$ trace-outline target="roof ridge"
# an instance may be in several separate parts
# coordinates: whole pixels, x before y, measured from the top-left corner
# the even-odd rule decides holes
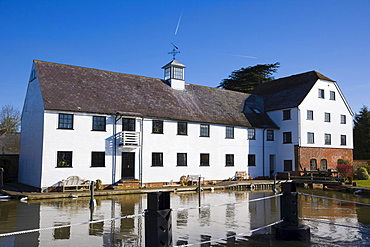
[[[249,93],[241,92],[228,89],[226,89],[214,87],[199,85],[189,83],[185,83],[186,85],[190,85],[196,87],[200,87],[207,88],[211,89],[216,90],[227,92],[240,93],[238,94],[248,95],[252,95]]]
[[[315,70],[310,70],[312,71],[308,71],[297,74],[290,75],[288,76],[282,77],[266,82],[267,83],[283,79],[286,79],[294,77],[302,76],[306,74],[314,73],[315,75],[319,77],[319,79],[323,79],[335,82],[335,81],[326,76]]]
[[[105,72],[109,73],[118,74],[129,76],[144,78],[152,79],[157,80],[163,81],[162,79],[146,76],[142,76],[133,74],[129,74],[120,72],[110,71],[103,69],[92,68],[80,66],[67,64],[58,63],[46,61],[38,60],[32,60],[35,62],[50,64],[58,65],[61,66],[72,67],[82,69],[93,70]]]

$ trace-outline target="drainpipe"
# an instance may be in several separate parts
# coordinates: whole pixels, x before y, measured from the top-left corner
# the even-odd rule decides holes
[[[298,134],[298,151],[297,151],[298,153],[301,146],[301,113],[299,108],[297,106],[298,116],[298,132],[297,130]],[[299,170],[300,162],[300,158],[294,156],[296,155],[294,147],[293,148],[293,153],[295,160],[294,158],[296,164],[295,164],[294,168],[295,172],[297,170]]]
[[[262,155],[263,171],[263,176],[265,176],[265,132],[266,128],[263,129],[262,145]]]
[[[113,136],[114,140],[113,151],[114,160],[113,165],[112,180],[112,184],[115,183],[116,171],[116,161],[117,149],[116,151],[117,145],[117,140],[116,133],[117,135],[116,127],[117,123],[121,118],[121,117],[117,111],[116,114],[114,116]]]
[[[113,133],[113,143],[114,141],[113,150],[113,160],[114,158],[113,162],[112,177],[112,184],[116,183],[115,182],[115,177],[116,161],[116,130],[117,114],[114,118]]]
[[[143,129],[144,119],[142,116],[141,121],[141,125],[140,129],[141,134],[140,141],[140,156],[139,169],[139,173],[140,187],[142,187],[143,183],[142,179],[143,169],[143,164],[142,166],[143,160]]]

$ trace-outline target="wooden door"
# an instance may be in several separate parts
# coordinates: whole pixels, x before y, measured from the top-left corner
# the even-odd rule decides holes
[[[121,177],[125,179],[129,178],[133,178],[136,176],[134,175],[135,169],[134,171],[135,163],[135,152],[122,152],[122,172]]]

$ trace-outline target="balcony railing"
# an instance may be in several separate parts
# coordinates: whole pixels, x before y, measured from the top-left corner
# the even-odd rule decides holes
[[[119,145],[122,147],[131,148],[129,147],[134,148],[140,146],[140,132],[126,131],[124,131],[119,133]]]

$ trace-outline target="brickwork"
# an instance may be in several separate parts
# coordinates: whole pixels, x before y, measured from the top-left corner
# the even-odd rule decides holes
[[[353,149],[325,148],[319,148],[301,147],[295,146],[295,152],[297,164],[296,170],[305,170],[303,169],[310,170],[310,159],[317,159],[317,168],[322,170],[321,163],[322,158],[327,160],[327,169],[331,169],[336,170],[337,163],[338,159],[347,160],[351,165],[353,162]]]

